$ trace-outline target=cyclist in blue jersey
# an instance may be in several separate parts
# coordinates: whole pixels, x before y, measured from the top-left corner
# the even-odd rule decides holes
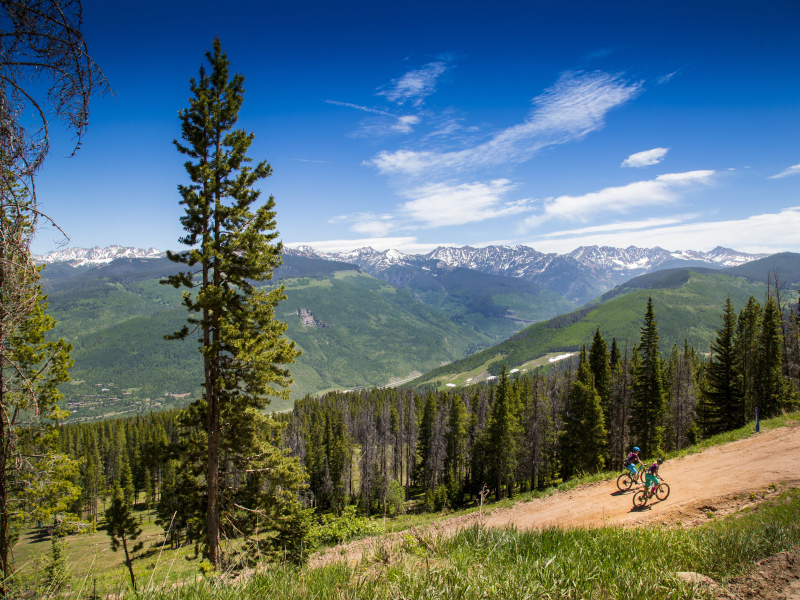
[[[626,468],[630,471],[632,477],[635,481],[636,474],[636,470],[635,463],[643,464],[639,456],[640,452],[641,452],[640,448],[635,446],[625,459],[624,466]]]

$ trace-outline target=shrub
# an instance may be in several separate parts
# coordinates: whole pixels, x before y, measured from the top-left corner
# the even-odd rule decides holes
[[[357,515],[355,506],[348,506],[343,511],[341,517],[336,517],[331,514],[325,514],[321,516],[318,523],[312,526],[307,539],[310,547],[325,544],[336,544],[348,541],[356,537],[378,533],[380,529],[378,524],[365,517],[361,517]]]

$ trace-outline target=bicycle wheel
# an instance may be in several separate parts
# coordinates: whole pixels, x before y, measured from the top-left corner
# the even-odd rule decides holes
[[[669,495],[670,491],[668,484],[661,482],[656,491],[656,496],[660,502],[661,501],[666,500]]]
[[[630,473],[624,471],[617,479],[617,486],[620,491],[627,491],[631,486],[633,482]]]
[[[633,499],[633,504],[634,508],[642,508],[647,505],[648,498],[647,494],[644,490],[640,490],[634,494]]]

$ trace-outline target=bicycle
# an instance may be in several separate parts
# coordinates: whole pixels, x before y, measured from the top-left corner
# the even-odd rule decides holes
[[[628,491],[634,483],[644,483],[644,475],[646,470],[646,466],[640,463],[636,468],[636,475],[632,476],[630,472],[626,469],[617,479],[617,486],[620,491]]]
[[[634,508],[641,508],[645,507],[650,499],[654,496],[660,501],[666,500],[670,493],[670,489],[667,483],[662,480],[657,487],[655,493],[651,492],[650,486],[645,485],[644,489],[637,491],[633,497],[633,502]]]

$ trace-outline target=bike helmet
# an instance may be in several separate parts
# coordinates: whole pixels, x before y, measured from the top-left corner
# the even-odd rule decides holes
[[[635,446],[634,448],[633,446],[633,451],[636,452],[641,452],[640,448]]]
[[[664,462],[663,458],[659,458],[658,457],[657,462],[659,465],[663,463]]]

